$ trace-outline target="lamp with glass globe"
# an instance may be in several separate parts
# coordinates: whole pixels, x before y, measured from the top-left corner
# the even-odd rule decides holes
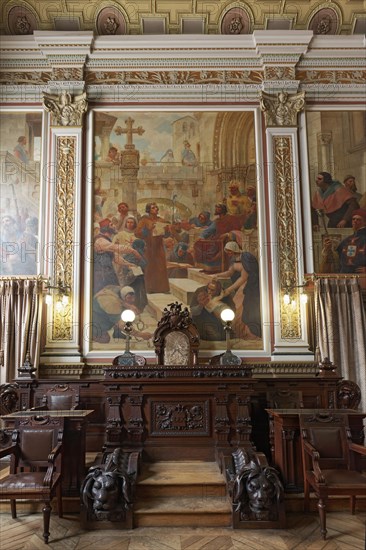
[[[234,311],[229,308],[225,308],[221,313],[220,316],[224,324],[224,328],[226,335],[226,349],[225,353],[221,355],[220,360],[220,365],[241,365],[242,362],[240,358],[231,352],[230,347],[230,335],[232,328],[231,324],[235,316]]]
[[[121,313],[121,320],[125,323],[123,331],[126,335],[126,344],[124,353],[115,358],[114,363],[115,364],[123,366],[133,366],[137,364],[136,358],[135,354],[131,353],[130,348],[130,344],[131,334],[133,330],[133,326],[132,325],[136,317],[134,311],[127,309]]]

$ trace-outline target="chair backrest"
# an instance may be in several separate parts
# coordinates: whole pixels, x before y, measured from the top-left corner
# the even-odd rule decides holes
[[[354,382],[350,380],[342,380],[337,383],[337,392],[336,396],[338,409],[352,409],[357,410],[359,406],[361,399],[361,390],[359,386]]]
[[[43,397],[42,405],[46,407],[47,410],[73,410],[79,407],[79,394],[78,390],[72,387],[67,384],[57,384],[49,389]]]
[[[62,442],[64,426],[64,417],[53,417],[36,415],[31,417],[21,417],[17,418],[13,435],[14,440],[16,437],[20,450],[20,454],[17,461],[15,460],[11,467],[16,468],[16,461],[18,467],[28,467],[37,470],[48,467],[48,456],[58,443]],[[59,462],[60,461],[56,461],[56,466]]]
[[[278,409],[292,409],[303,408],[302,392],[297,390],[273,390],[267,392],[267,404],[269,408]]]
[[[191,316],[187,308],[182,308],[182,304],[175,302],[164,309],[162,318],[159,322],[153,338],[158,364],[165,365],[189,366],[198,364],[198,353],[200,341],[198,329],[193,323]]]
[[[307,441],[316,449],[319,454],[319,464],[321,468],[345,468],[349,465],[350,460],[348,444],[351,440],[351,435],[348,423],[347,414],[335,413],[330,411],[318,412],[314,411],[314,413],[299,415],[301,437],[303,441]]]

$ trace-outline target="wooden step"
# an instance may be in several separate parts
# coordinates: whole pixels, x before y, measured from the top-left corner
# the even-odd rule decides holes
[[[220,472],[215,462],[195,461],[160,461],[152,463],[146,463],[142,466],[142,470],[137,483],[136,493],[138,498],[167,497],[182,496],[203,498],[216,497],[222,498],[226,496],[226,486],[224,477]]]
[[[218,526],[226,527],[231,525],[231,505],[226,494],[226,486],[224,478],[215,462],[193,461],[160,461],[153,463],[144,463],[137,484],[134,512],[134,526],[139,527],[187,526],[208,527]]]
[[[206,497],[208,498],[178,496],[172,497],[150,498],[143,500],[137,499],[134,509],[134,527],[179,527],[183,526],[198,527],[227,527],[231,526],[231,507],[227,497]]]

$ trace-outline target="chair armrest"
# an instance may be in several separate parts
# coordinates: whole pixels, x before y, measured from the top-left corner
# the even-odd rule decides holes
[[[311,456],[312,456],[313,452],[316,451],[316,450],[313,445],[310,444],[307,440],[303,440],[303,448],[306,453]]]
[[[55,460],[62,450],[63,446],[63,444],[62,443],[58,443],[48,456],[48,467],[43,480],[43,486],[48,488],[51,484],[52,478],[55,468]]]
[[[364,455],[366,455],[366,447],[362,445],[351,442],[349,444],[349,449],[357,453]]]
[[[307,441],[303,441],[304,451],[309,455],[310,455],[312,462],[312,469],[317,482],[318,483],[325,483],[325,479],[320,467],[319,462],[320,457],[319,453],[313,445],[312,445]]]
[[[48,462],[54,462],[56,458],[60,453],[63,447],[63,443],[61,442],[56,445],[56,446],[51,452],[48,456]]]
[[[17,453],[19,449],[18,444],[14,444],[0,450],[0,458],[3,458],[11,454],[17,454]]]

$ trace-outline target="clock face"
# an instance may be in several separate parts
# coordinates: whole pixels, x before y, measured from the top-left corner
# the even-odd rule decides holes
[[[189,361],[190,353],[190,348],[188,338],[183,332],[175,331],[168,334],[165,339],[164,360],[164,365],[188,365]]]

